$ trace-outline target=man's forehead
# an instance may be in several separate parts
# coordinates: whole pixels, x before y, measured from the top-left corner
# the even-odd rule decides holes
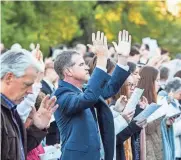
[[[25,72],[25,76],[29,76],[36,77],[38,73],[38,71],[33,67],[28,67]]]

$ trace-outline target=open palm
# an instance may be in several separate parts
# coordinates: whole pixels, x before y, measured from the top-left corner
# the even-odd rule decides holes
[[[40,49],[40,45],[38,43],[36,47],[32,52],[32,54],[34,57],[38,62],[41,66],[41,67],[44,72],[45,66],[45,65],[43,61],[43,55]]]
[[[129,31],[124,30],[122,31],[120,31],[118,35],[118,44],[115,42],[113,42],[113,44],[118,55],[121,55],[126,57],[130,55],[129,54],[131,49],[131,37],[128,32]]]
[[[107,38],[104,34],[103,32],[97,31],[96,35],[95,33],[92,33],[92,41],[93,45],[88,44],[87,46],[91,48],[94,53],[99,57],[108,57],[108,51],[109,53],[107,43]]]
[[[36,127],[40,129],[43,129],[47,127],[50,121],[52,115],[58,107],[58,105],[55,105],[56,99],[56,97],[54,97],[50,98],[50,96],[46,96],[43,100],[41,104],[39,109],[38,110],[34,115],[33,118],[33,122]]]

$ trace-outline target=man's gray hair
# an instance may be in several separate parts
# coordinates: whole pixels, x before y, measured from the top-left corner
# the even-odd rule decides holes
[[[24,75],[27,68],[31,66],[35,68],[38,71],[42,71],[41,65],[39,63],[32,55],[31,52],[28,51],[24,49],[17,49],[13,50],[9,50],[2,55],[1,54],[0,59],[1,69],[0,74],[1,80],[5,75],[5,74],[9,72],[13,73],[16,77],[20,77]]]
[[[166,85],[165,90],[168,94],[169,93],[172,91],[172,92],[176,92],[180,90],[181,90],[181,78],[177,77],[174,77],[174,78],[168,81]]]
[[[70,51],[70,50],[68,51],[64,51],[59,55],[57,57],[54,62],[54,68],[60,79],[64,79],[64,75],[63,73],[65,69],[70,67],[74,65],[74,63],[72,61],[72,56],[75,55],[81,55],[75,51]]]
[[[169,72],[170,72],[169,68],[164,66],[165,67],[161,67],[160,70],[160,79],[163,80],[167,80],[169,76]]]

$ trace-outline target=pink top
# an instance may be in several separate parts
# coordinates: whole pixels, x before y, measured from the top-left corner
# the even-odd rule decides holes
[[[29,152],[28,152],[27,156],[27,160],[40,160],[39,155],[40,154],[41,154],[45,153],[44,149],[41,144],[35,148]]]

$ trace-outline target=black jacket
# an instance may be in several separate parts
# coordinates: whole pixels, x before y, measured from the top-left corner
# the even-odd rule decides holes
[[[132,121],[125,129],[118,134],[117,133],[116,140],[116,160],[127,160],[125,159],[124,144],[123,146],[124,141],[125,141],[131,137],[132,152],[133,156],[133,160],[135,160],[136,152],[135,144],[134,142],[138,137],[142,128],[138,127],[135,122],[136,121]],[[137,105],[134,117],[138,115],[142,110],[138,105]]]
[[[19,127],[20,129],[25,157],[26,157],[27,152],[31,151],[33,149],[37,146],[38,146],[45,136],[46,136],[47,132],[45,129],[45,131],[41,130],[34,126],[31,126],[27,129],[25,129],[24,125],[21,120],[17,112],[16,117],[16,121],[15,119],[11,109],[9,109],[6,103],[2,97],[1,100],[1,154],[0,152],[1,158],[3,160],[20,160],[21,154],[19,153],[20,149],[20,136],[18,130]]]
[[[43,79],[41,82],[42,86],[41,90],[44,94],[49,95],[47,94],[51,95],[53,91],[52,91],[51,87],[47,84],[47,81],[46,83]]]

